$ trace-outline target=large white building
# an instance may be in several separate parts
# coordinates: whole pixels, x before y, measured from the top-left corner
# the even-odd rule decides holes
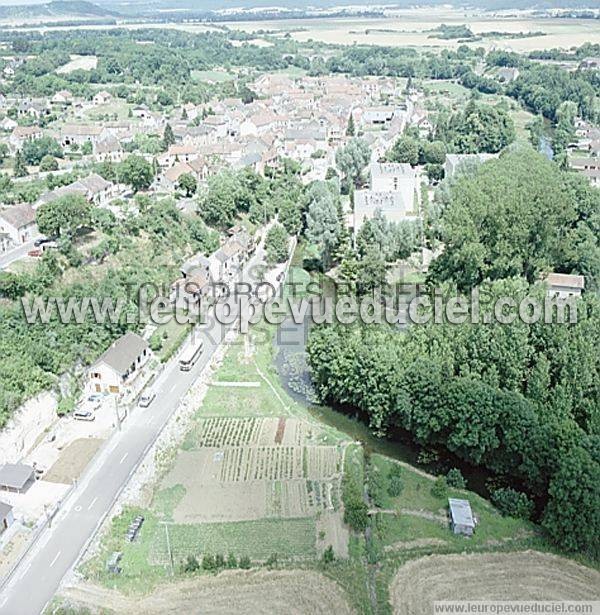
[[[357,232],[365,221],[374,217],[376,211],[380,210],[389,221],[396,222],[417,217],[417,196],[418,182],[416,170],[408,164],[394,163],[372,163],[369,168],[371,189],[359,190],[354,193],[354,231]]]

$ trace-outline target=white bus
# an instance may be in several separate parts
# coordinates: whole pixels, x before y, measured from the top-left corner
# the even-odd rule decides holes
[[[193,334],[191,342],[183,351],[180,357],[179,366],[181,371],[190,371],[192,367],[196,362],[203,351],[204,343],[202,339],[197,339],[195,334]]]

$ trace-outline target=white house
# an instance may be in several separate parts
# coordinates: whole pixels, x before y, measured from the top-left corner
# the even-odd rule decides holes
[[[34,238],[38,233],[37,226],[35,220],[35,212],[32,206],[25,203],[12,206],[0,212],[0,232],[7,234],[15,245],[19,245],[27,242]]]
[[[555,273],[548,273],[543,279],[549,285],[548,295],[564,299],[572,296],[579,297],[584,289],[585,285],[585,280],[583,276],[579,275]]]
[[[108,92],[103,90],[96,93],[92,99],[93,104],[97,106],[107,104],[111,101],[112,95]]]
[[[43,134],[41,128],[34,126],[16,126],[11,134],[9,138],[9,143],[14,150],[21,149],[23,145],[26,141],[38,139],[42,138]]]
[[[143,368],[150,359],[152,354],[147,341],[135,333],[128,332],[113,343],[88,370],[93,391],[117,394],[129,392],[135,386],[135,382]]]

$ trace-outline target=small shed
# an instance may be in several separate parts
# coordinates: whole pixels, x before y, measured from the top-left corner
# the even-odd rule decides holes
[[[14,521],[13,508],[10,504],[0,501],[0,535],[7,529],[11,526]]]
[[[451,519],[451,528],[454,534],[460,534],[468,536],[473,535],[476,523],[468,500],[450,498],[448,499]]]
[[[0,489],[21,493],[27,487],[34,477],[34,468],[31,466],[23,464],[6,464],[0,467]]]

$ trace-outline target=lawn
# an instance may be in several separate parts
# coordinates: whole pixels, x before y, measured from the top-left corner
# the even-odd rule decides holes
[[[234,80],[236,76],[223,71],[211,70],[193,70],[191,74],[193,81],[203,82],[222,83]]]
[[[162,345],[158,353],[159,358],[163,362],[167,361],[180,347],[191,330],[191,325],[187,324],[179,324],[175,318],[170,318],[167,323],[158,326],[152,336],[161,339]]]
[[[449,488],[447,496],[441,498],[433,495],[431,489],[434,483],[433,479],[407,466],[402,466],[401,472],[403,487],[401,494],[397,497],[392,497],[387,493],[388,473],[395,463],[384,456],[373,454],[371,458],[371,472],[379,472],[382,477],[381,509],[396,510],[398,515],[386,514],[378,514],[377,527],[379,537],[384,545],[400,542],[427,539],[441,539],[460,548],[467,544],[476,545],[485,545],[530,535],[534,532],[534,525],[522,520],[502,516],[490,503],[473,492]],[[474,514],[480,519],[474,536],[470,539],[452,534],[445,519],[448,497],[460,498],[469,500]],[[414,514],[405,514],[400,510],[409,510]]]

